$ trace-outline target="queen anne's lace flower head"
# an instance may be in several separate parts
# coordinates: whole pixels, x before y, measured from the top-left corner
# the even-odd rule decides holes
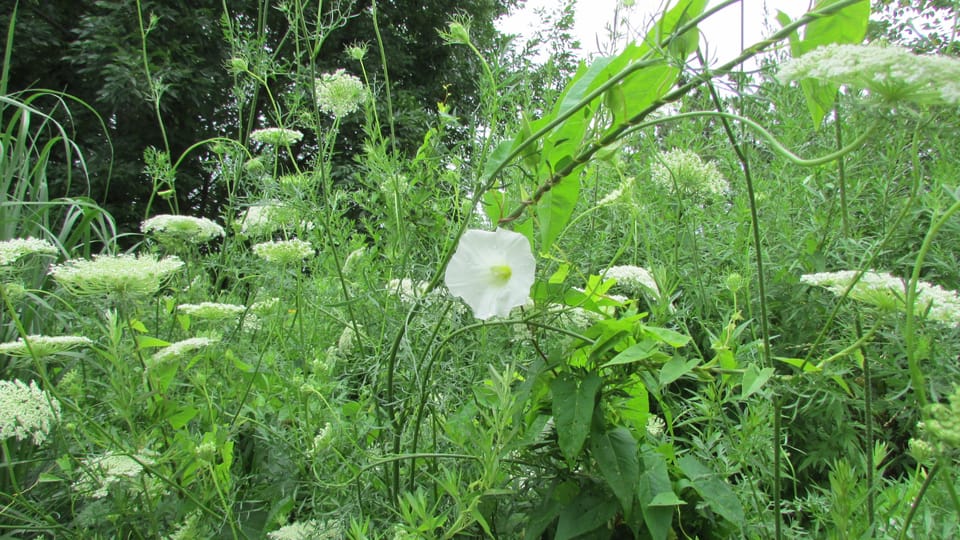
[[[207,302],[202,302],[198,304],[187,303],[178,305],[177,309],[182,313],[200,319],[216,320],[235,319],[247,311],[246,306],[234,304]]]
[[[650,172],[653,183],[671,191],[677,190],[681,194],[708,197],[723,195],[729,191],[729,185],[713,161],[705,161],[697,154],[691,151],[683,149],[675,149],[667,152],[661,152],[651,164]]]
[[[129,455],[108,452],[99,456],[85,460],[81,478],[74,485],[74,489],[92,498],[97,499],[106,497],[113,486],[125,486],[129,489],[139,489],[139,482],[137,481],[144,472],[141,462],[151,465],[155,462],[152,457],[143,453],[136,455],[136,459]]]
[[[917,55],[905,48],[897,46],[831,44],[820,47],[788,61],[779,70],[778,78],[783,82],[814,78],[864,89],[886,101],[893,102],[903,100],[929,105],[960,103],[960,60],[944,56]]]
[[[905,311],[905,301],[906,281],[890,274],[868,271],[863,274],[847,295],[851,298],[890,311]],[[951,291],[934,284],[918,281],[916,289],[915,313],[933,321],[960,326],[960,296],[955,291]],[[842,295],[859,272],[850,270],[848,271],[828,272],[802,275],[800,282],[823,287],[838,295]]]
[[[499,228],[493,232],[478,230],[467,230],[463,235],[457,248],[446,269],[445,282],[451,294],[461,298],[471,307],[476,318],[485,320],[494,316],[507,317],[511,309],[525,304],[535,277],[535,260],[528,240],[521,234]]]
[[[158,259],[155,255],[135,255],[97,256],[92,260],[74,259],[53,267],[51,273],[56,281],[67,290],[79,296],[116,296],[125,297],[150,295],[159,291],[164,282],[183,266],[183,262],[174,255]]]
[[[332,73],[324,74],[315,81],[315,89],[317,105],[320,110],[336,118],[341,118],[357,110],[366,97],[366,89],[363,83],[356,77],[347,73],[341,68]]]
[[[311,520],[296,522],[289,524],[267,534],[268,540],[329,540],[338,539],[343,536],[343,531],[337,526],[333,526],[326,523],[311,519]]]
[[[11,240],[0,241],[0,268],[11,265],[26,255],[32,254],[57,255],[58,252],[55,246],[46,240],[31,238],[16,238]]]
[[[189,216],[165,215],[157,215],[143,222],[140,230],[145,234],[152,234],[159,239],[191,243],[200,243],[209,241],[216,237],[224,237],[224,229],[216,223],[206,218],[200,218]]]
[[[152,355],[151,359],[154,364],[161,364],[179,358],[181,358],[199,349],[204,348],[216,342],[216,339],[205,337],[193,337],[173,343],[157,351]]]
[[[19,338],[15,341],[0,344],[0,354],[16,357],[31,357],[31,351],[38,357],[44,357],[64,353],[82,347],[92,345],[93,341],[83,336],[57,336],[29,335],[25,343],[24,338]]]
[[[648,270],[641,267],[629,265],[611,266],[604,274],[606,278],[616,280],[617,284],[616,286],[626,292],[637,295],[645,293],[651,293],[655,297],[659,297],[659,290],[655,280]]]
[[[290,265],[299,264],[305,259],[313,256],[314,252],[313,247],[309,242],[297,239],[259,243],[252,247],[254,254],[268,262],[280,265]]]
[[[303,133],[297,130],[281,128],[264,128],[250,132],[250,138],[254,141],[273,146],[288,146],[300,141],[303,137]]]
[[[38,387],[35,381],[31,381],[29,385],[19,380],[7,381],[3,379],[0,383],[0,441],[14,436],[18,440],[31,439],[35,445],[40,445],[45,441],[53,424],[59,420],[61,409],[60,403]]]

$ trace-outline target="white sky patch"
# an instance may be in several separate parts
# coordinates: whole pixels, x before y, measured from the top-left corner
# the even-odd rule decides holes
[[[701,25],[702,41],[711,64],[726,62],[736,57],[741,49],[741,27],[743,30],[743,45],[750,46],[781,27],[774,18],[779,9],[794,19],[805,13],[811,4],[806,0],[742,0],[742,25],[740,4],[733,4],[714,15]],[[576,7],[576,20],[574,32],[581,44],[580,56],[585,57],[597,53],[611,54],[608,28],[613,26],[617,5],[623,0],[578,0]],[[556,10],[561,3],[556,0],[527,0],[524,8],[499,21],[498,26],[503,32],[527,37],[545,25],[535,11],[541,9]],[[620,31],[628,28],[636,35],[649,26],[650,22],[663,10],[664,2],[660,0],[636,0],[631,8],[620,8]],[[711,0],[708,8],[719,4],[721,0]],[[621,40],[618,50],[623,48]]]

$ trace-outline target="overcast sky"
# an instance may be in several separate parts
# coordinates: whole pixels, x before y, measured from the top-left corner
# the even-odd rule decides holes
[[[741,9],[740,4],[733,4],[712,17],[701,26],[701,32],[705,35],[711,62],[722,62],[734,58],[740,51]],[[780,9],[795,18],[803,14],[809,5],[808,0],[743,0],[745,44],[749,46],[770,33],[770,28],[780,28],[773,18]],[[623,0],[578,0],[576,12],[576,32],[583,48],[583,55],[597,52],[597,34],[603,43],[607,34],[605,27],[612,24],[617,3]],[[525,8],[500,22],[498,26],[506,33],[525,35],[541,26],[542,22],[534,13],[535,8],[560,5],[559,0],[527,0]],[[662,0],[636,0],[633,7],[621,11],[621,16],[626,15],[634,28],[646,28],[650,19],[663,9]],[[709,6],[717,5],[720,0],[711,0]],[[765,20],[769,17],[772,22],[765,25]]]

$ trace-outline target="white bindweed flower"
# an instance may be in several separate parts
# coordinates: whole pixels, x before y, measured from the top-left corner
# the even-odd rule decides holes
[[[535,261],[528,239],[521,234],[499,228],[495,231],[469,230],[464,233],[457,248],[446,269],[445,282],[451,294],[461,298],[471,307],[476,318],[483,320],[496,316],[506,317],[511,309],[525,304],[535,277]]]

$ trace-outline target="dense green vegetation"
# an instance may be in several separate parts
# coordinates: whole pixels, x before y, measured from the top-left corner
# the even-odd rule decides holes
[[[957,458],[960,447],[960,183],[960,72],[949,4],[824,0],[727,65],[707,65],[696,25],[714,13],[705,0],[679,0],[639,31],[626,24],[608,43],[613,54],[573,63],[569,3],[553,15],[554,31],[523,50],[495,32],[492,22],[514,2],[458,2],[458,13],[420,2],[126,2],[19,2],[6,13],[0,98],[0,534],[5,538],[546,538],[952,538],[960,535]],[[534,45],[551,57],[533,63]]]

